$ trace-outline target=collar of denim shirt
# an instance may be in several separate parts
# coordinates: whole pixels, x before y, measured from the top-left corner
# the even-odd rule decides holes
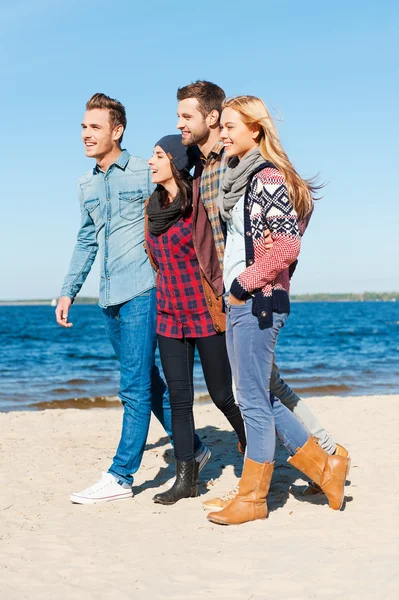
[[[123,149],[121,153],[118,157],[116,161],[109,166],[107,171],[109,171],[114,166],[124,170],[129,162],[130,156],[129,152],[125,149]],[[93,169],[93,175],[95,175],[104,172],[98,167],[97,163]]]

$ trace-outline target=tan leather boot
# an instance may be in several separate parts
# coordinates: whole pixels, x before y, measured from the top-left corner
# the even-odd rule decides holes
[[[289,462],[300,471],[306,475],[318,485],[323,491],[327,497],[331,508],[338,511],[342,506],[344,499],[344,489],[349,458],[335,454],[330,456],[319,445],[316,438],[310,437],[301,449],[299,447],[297,453],[292,457],[288,458]]]
[[[341,456],[347,459],[347,463],[346,476],[347,479],[350,470],[351,464],[351,458],[350,458],[348,450],[339,444],[337,442],[336,446],[336,450],[334,454],[337,456]]]
[[[351,459],[348,451],[344,447],[337,443],[336,448],[334,455],[341,456],[347,459],[346,478],[347,479],[350,469],[351,463]],[[321,488],[313,481],[309,483],[307,489],[303,493],[304,496],[309,496],[316,495],[322,492]]]
[[[342,456],[346,458],[350,457],[349,456],[349,452],[344,447],[337,443],[336,444],[336,449],[334,453],[336,455]]]
[[[242,476],[239,483],[239,489],[238,493],[232,501],[224,508],[219,512],[212,512],[207,515],[207,518],[214,523],[226,525],[239,524],[249,521],[267,518],[268,512],[266,498],[270,485],[274,466],[274,462],[259,463],[246,457],[244,465]]]

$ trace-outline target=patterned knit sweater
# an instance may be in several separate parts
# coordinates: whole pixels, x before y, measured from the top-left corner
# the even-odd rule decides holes
[[[237,299],[246,299],[251,295],[253,299],[252,313],[258,317],[260,329],[271,327],[273,323],[273,312],[281,313],[290,311],[289,294],[290,285],[289,266],[297,260],[300,249],[300,234],[297,215],[289,199],[283,174],[271,163],[266,162],[249,176],[244,202],[244,216],[246,268],[232,283],[230,291]],[[273,243],[271,250],[265,250],[264,234],[267,227],[271,232]]]

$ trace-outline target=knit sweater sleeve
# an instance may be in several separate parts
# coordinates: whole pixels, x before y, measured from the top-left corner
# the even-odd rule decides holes
[[[254,263],[249,266],[233,281],[230,291],[238,300],[247,298],[248,294],[274,281],[279,273],[290,266],[298,257],[300,249],[300,236],[297,215],[289,199],[284,177],[281,172],[274,168],[267,168],[258,174],[250,189],[254,199],[251,203],[251,211],[250,215],[252,240],[254,248]],[[273,245],[269,252],[265,250],[264,233],[266,227],[270,229]]]

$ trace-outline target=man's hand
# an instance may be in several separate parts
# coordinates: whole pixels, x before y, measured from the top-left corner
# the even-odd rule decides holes
[[[266,229],[264,233],[264,238],[266,250],[268,251],[272,248],[273,244],[273,241],[271,233],[269,229]]]
[[[247,302],[244,300],[240,300],[230,293],[228,297],[228,303],[231,305],[239,305],[244,304]]]
[[[71,298],[64,296],[59,298],[57,306],[55,312],[56,316],[56,320],[59,325],[68,328],[74,325],[68,321],[68,312],[72,302]]]

